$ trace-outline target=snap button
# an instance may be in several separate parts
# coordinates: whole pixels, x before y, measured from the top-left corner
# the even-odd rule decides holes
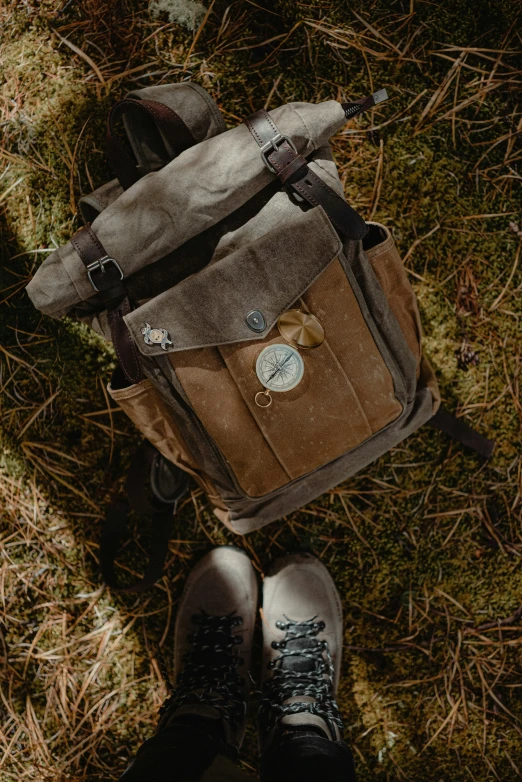
[[[262,332],[266,326],[266,322],[264,317],[262,313],[257,310],[252,310],[246,317],[246,322],[248,326],[252,331],[257,332]]]

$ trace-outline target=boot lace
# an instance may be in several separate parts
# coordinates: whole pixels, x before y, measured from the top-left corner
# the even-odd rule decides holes
[[[280,656],[266,666],[274,672],[266,681],[263,688],[259,716],[261,729],[268,732],[285,716],[307,712],[320,717],[326,722],[333,737],[336,735],[335,726],[343,731],[343,723],[339,713],[337,704],[333,696],[334,666],[328,642],[317,638],[318,634],[325,629],[325,623],[314,618],[303,622],[296,622],[285,617],[286,621],[277,621],[275,626],[286,634],[283,640],[272,642],[272,648],[282,651]],[[296,696],[307,697],[313,701],[299,701],[289,704],[284,704],[287,700]]]
[[[196,625],[196,632],[188,636],[191,646],[183,658],[184,666],[178,678],[176,686],[159,711],[161,716],[170,711],[171,714],[183,705],[192,704],[202,704],[216,709],[221,716],[233,725],[241,721],[246,713],[246,701],[245,684],[237,669],[245,661],[236,653],[236,647],[243,642],[242,636],[232,631],[243,623],[242,618],[234,614],[226,616],[212,616],[202,612],[191,617],[192,623]]]

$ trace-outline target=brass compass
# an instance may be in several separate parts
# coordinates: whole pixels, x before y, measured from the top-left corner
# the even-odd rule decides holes
[[[318,319],[313,314],[296,309],[291,309],[282,314],[279,318],[277,323],[278,329],[282,337],[291,345],[298,348],[305,349],[317,347],[323,343],[325,337],[323,328]]]
[[[256,372],[259,380],[264,387],[265,391],[259,391],[255,396],[256,405],[263,408],[268,407],[273,403],[271,392],[283,392],[293,390],[301,381],[305,371],[304,361],[298,350],[317,347],[324,342],[324,330],[317,318],[313,315],[296,309],[292,309],[284,313],[279,317],[277,325],[281,335],[288,344],[273,344],[268,346],[259,354],[256,365]]]

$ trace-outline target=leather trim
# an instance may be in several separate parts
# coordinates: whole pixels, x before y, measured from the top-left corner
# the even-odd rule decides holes
[[[143,378],[143,374],[137,348],[124,321],[124,317],[131,312],[132,308],[128,297],[125,297],[115,308],[108,310],[108,318],[111,331],[111,337],[120,365],[125,376],[130,383],[135,384],[139,383]]]
[[[301,163],[302,158],[296,153],[288,141],[283,137],[273,148],[271,152],[267,152],[266,158],[284,185],[292,192],[312,206],[322,206],[335,228],[349,239],[362,239],[367,231],[365,222],[356,211],[309,168],[306,162]],[[282,135],[270,115],[263,109],[247,118],[244,122],[259,146],[263,147]]]
[[[86,266],[107,255],[103,246],[91,228],[89,223],[76,232],[72,238],[71,242],[81,259],[83,264]]]
[[[138,383],[143,377],[139,355],[135,344],[124,321],[124,317],[130,313],[132,308],[129,298],[117,272],[116,279],[112,263],[104,272],[97,275],[96,283],[100,286],[100,292],[105,293],[114,291],[114,295],[121,298],[115,305],[107,310],[111,334],[111,338],[124,375],[131,384]],[[90,264],[107,256],[107,252],[89,224],[77,231],[71,241],[82,262],[86,267]]]

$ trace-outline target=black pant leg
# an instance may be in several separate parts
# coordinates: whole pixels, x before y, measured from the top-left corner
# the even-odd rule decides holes
[[[318,782],[318,780],[328,780],[328,782],[356,782],[356,777],[352,753],[345,742],[334,742],[320,736],[300,735],[287,735],[280,739],[261,759],[261,782]]]
[[[226,746],[218,739],[192,726],[174,724],[162,730],[142,745],[132,763],[120,778],[120,782],[197,782],[209,767],[217,756],[229,754]]]

